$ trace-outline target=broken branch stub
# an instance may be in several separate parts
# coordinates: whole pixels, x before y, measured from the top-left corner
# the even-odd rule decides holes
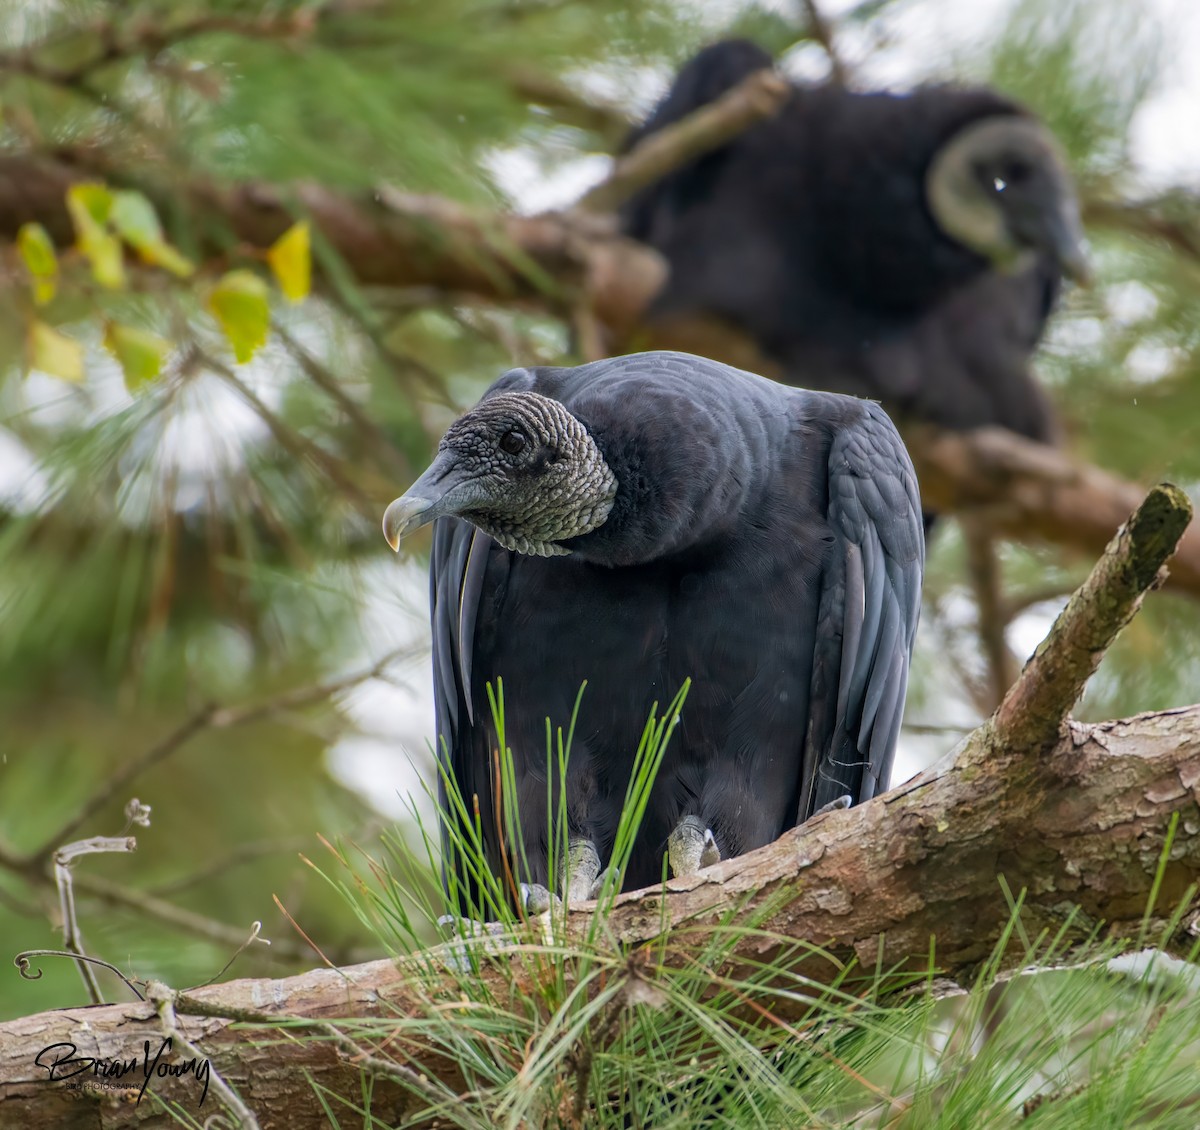
[[[990,723],[987,736],[992,743],[1041,752],[1055,744],[1064,721],[1112,642],[1138,611],[1145,593],[1165,578],[1164,565],[1177,546],[1192,517],[1193,508],[1185,492],[1172,484],[1161,484],[1153,488],[1127,522],[1118,531],[1095,566],[1072,597],[1003,700]]]

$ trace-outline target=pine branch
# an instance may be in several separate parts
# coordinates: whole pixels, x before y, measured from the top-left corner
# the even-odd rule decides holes
[[[56,33],[13,50],[0,52],[0,75],[19,75],[65,89],[81,91],[99,69],[141,58],[151,58],[181,43],[208,35],[221,34],[286,42],[313,38],[324,21],[381,7],[377,0],[325,0],[323,2],[284,12],[263,11],[255,15],[209,11],[172,18],[165,16],[130,19],[104,19]],[[90,49],[82,59],[66,68],[44,62],[43,56],[71,43],[84,44]]]
[[[395,661],[408,653],[408,648],[391,651],[369,667],[346,676],[299,688],[293,688],[260,702],[238,707],[204,706],[158,741],[105,778],[102,784],[58,830],[45,840],[42,847],[26,856],[0,855],[0,865],[27,876],[38,873],[46,861],[90,819],[131,786],[133,782],[153,767],[160,764],[201,733],[251,724],[284,712],[316,704],[380,675]]]

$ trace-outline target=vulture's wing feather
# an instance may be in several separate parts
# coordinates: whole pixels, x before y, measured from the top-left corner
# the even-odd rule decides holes
[[[479,796],[485,842],[493,842],[490,833],[494,822],[490,801],[490,782],[486,778],[489,762],[485,728],[475,716],[471,690],[475,637],[486,573],[493,546],[493,540],[463,520],[443,517],[435,523],[430,561],[434,691],[439,808],[444,820],[458,809],[449,803],[444,775],[454,781],[470,812],[473,796]],[[454,866],[446,826],[442,828],[445,869]],[[454,868],[461,877],[466,869]]]
[[[920,503],[915,474],[901,440],[878,405],[870,404],[862,417],[839,432],[830,450],[828,519],[834,538],[820,596],[811,711],[799,822],[841,795],[849,794],[855,804],[868,799],[887,786],[903,709],[911,653],[919,613],[924,550]]]

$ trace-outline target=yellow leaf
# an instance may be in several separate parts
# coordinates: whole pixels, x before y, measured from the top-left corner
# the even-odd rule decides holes
[[[86,226],[104,226],[108,221],[112,209],[113,195],[107,187],[98,183],[87,182],[71,185],[66,194],[66,201],[68,209],[77,231]]]
[[[311,260],[310,229],[307,221],[301,221],[289,228],[267,251],[266,258],[286,298],[293,303],[303,301],[311,292]]]
[[[185,256],[169,243],[163,242],[159,244],[139,249],[139,253],[142,259],[151,265],[161,267],[181,278],[191,277],[195,270],[194,264]]]
[[[194,265],[176,249],[166,241],[160,222],[152,204],[142,193],[131,190],[122,190],[113,194],[110,221],[117,232],[139,255],[146,263],[163,267],[180,277],[186,277],[194,273]]]
[[[54,245],[44,227],[36,222],[29,222],[22,225],[18,232],[17,242],[20,253],[33,282],[34,301],[38,305],[44,305],[53,299],[56,289],[59,270]]]
[[[78,383],[84,379],[84,351],[80,343],[60,333],[45,323],[35,320],[29,326],[27,342],[30,367],[67,381]]]
[[[111,289],[124,288],[125,280],[121,243],[107,228],[113,205],[113,195],[104,185],[89,183],[73,185],[66,193],[66,203],[77,235],[77,246],[90,262],[94,278],[102,285]]]
[[[222,327],[239,364],[248,361],[266,340],[269,328],[269,291],[266,283],[251,271],[240,269],[226,273],[209,295],[208,305]]]
[[[108,323],[102,343],[116,357],[122,368],[126,387],[131,392],[135,392],[156,379],[160,373],[165,358],[171,347],[171,342],[152,333],[117,323]]]

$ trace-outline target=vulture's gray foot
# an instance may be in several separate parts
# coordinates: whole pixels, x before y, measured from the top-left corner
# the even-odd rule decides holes
[[[571,837],[568,842],[567,857],[559,867],[559,889],[564,891],[568,905],[595,898],[602,880],[601,863],[596,846],[592,841],[579,837]]]
[[[811,818],[830,812],[838,810],[847,809],[852,806],[853,800],[851,795],[845,794],[824,805],[813,813]]]
[[[721,856],[712,831],[696,816],[683,817],[668,837],[668,860],[673,877],[678,877],[692,874],[719,861]]]

